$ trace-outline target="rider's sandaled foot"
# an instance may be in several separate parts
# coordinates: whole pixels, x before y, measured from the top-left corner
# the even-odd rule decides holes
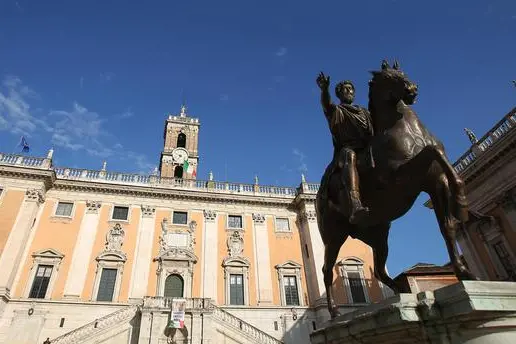
[[[363,223],[368,216],[369,214],[369,209],[366,207],[360,207],[353,212],[350,217],[349,220],[350,223],[355,225]]]

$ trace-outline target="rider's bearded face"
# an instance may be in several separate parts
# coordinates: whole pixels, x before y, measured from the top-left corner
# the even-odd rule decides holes
[[[353,86],[349,84],[345,84],[340,87],[339,94],[337,94],[338,98],[340,99],[342,103],[348,104],[352,103],[354,99],[355,93]]]

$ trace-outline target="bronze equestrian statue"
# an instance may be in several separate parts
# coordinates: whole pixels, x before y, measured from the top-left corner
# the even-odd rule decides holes
[[[388,236],[391,222],[402,216],[410,209],[421,192],[427,192],[430,196],[440,229],[445,241],[450,259],[457,277],[461,280],[477,279],[461,261],[455,242],[456,230],[468,220],[468,210],[463,182],[446,157],[443,144],[426,129],[410,106],[414,103],[418,89],[401,70],[397,61],[392,67],[384,60],[381,70],[372,72],[373,77],[369,84],[369,105],[370,118],[374,130],[368,131],[365,123],[356,119],[358,111],[342,111],[340,106],[331,105],[327,91],[328,79],[321,73],[316,81],[322,90],[323,105],[333,136],[336,154],[324,173],[316,200],[316,209],[319,230],[325,247],[323,273],[329,312],[334,319],[339,313],[332,296],[333,268],[340,249],[349,236],[361,240],[372,248],[374,259],[374,275],[396,293],[409,292],[400,288],[388,275],[385,269],[388,252]],[[359,188],[366,216],[357,218],[356,204],[352,197],[343,197],[343,192],[348,190],[352,193]],[[356,141],[353,130],[362,131],[368,147],[349,145],[348,140]],[[342,176],[352,175],[354,167],[361,178],[343,178]],[[355,211],[355,224],[349,221]],[[343,128],[347,125],[361,128]],[[361,118],[368,119],[364,111]],[[342,185],[354,181],[358,184]],[[347,138],[345,133],[350,133],[351,137]],[[354,155],[348,149],[356,151]]]

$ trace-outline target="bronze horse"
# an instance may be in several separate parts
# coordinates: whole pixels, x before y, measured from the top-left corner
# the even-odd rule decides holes
[[[445,155],[443,144],[426,129],[419,119],[415,111],[410,107],[414,102],[417,95],[417,86],[401,71],[397,62],[391,67],[384,60],[381,70],[372,72],[373,77],[369,84],[369,110],[373,120],[375,135],[370,142],[376,167],[358,166],[360,177],[360,188],[364,203],[371,210],[366,222],[360,226],[349,224],[349,204],[339,204],[339,200],[347,198],[338,196],[342,189],[341,181],[337,174],[331,174],[333,162],[326,168],[316,200],[318,226],[325,248],[323,272],[328,308],[333,319],[339,314],[332,295],[333,268],[340,249],[349,236],[359,239],[372,248],[374,257],[374,275],[396,293],[405,292],[388,275],[385,269],[388,252],[388,236],[391,222],[405,214],[413,205],[419,194],[423,191],[429,194],[455,273],[460,280],[477,279],[462,263],[455,243],[456,229],[468,219],[468,211],[463,182],[457,174]],[[323,188],[327,189],[327,196],[324,196]]]

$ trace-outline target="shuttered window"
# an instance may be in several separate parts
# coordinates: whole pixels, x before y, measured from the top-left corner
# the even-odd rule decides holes
[[[49,265],[39,265],[37,268],[36,274],[34,278],[33,284],[28,298],[41,298],[41,299],[45,298],[52,272],[53,266]]]
[[[73,203],[69,202],[59,202],[56,209],[55,215],[58,216],[63,216],[67,217],[71,216],[73,207]]]
[[[186,225],[187,223],[187,212],[184,212],[174,211],[172,220],[173,224],[179,224]]]
[[[112,301],[113,299],[114,292],[117,274],[117,269],[113,269],[103,268],[99,285],[97,297],[97,301]]]
[[[243,275],[241,274],[231,274],[230,277],[230,304],[233,305],[244,305],[244,294]]]
[[[115,220],[121,220],[125,221],[128,220],[128,214],[129,208],[127,207],[119,206],[115,206],[113,210],[112,219]]]
[[[284,285],[285,299],[286,305],[293,306],[298,306],[299,304],[299,299],[297,281],[295,276],[284,276]]]
[[[348,271],[347,273],[349,285],[350,285],[352,299],[353,303],[366,303],[366,299],[363,285],[361,276],[359,272]]]
[[[228,228],[234,228],[239,229],[243,228],[242,225],[242,216],[238,215],[229,215],[228,218]]]

